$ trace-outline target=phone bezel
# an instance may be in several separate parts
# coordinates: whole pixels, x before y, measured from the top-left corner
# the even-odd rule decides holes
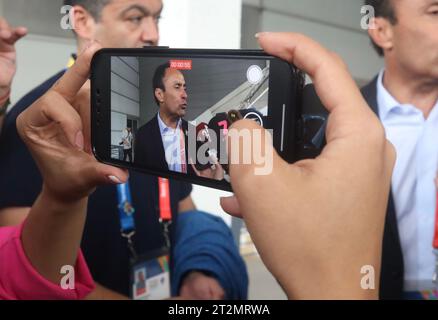
[[[301,113],[301,74],[296,68],[284,61],[269,55],[260,50],[224,50],[202,49],[169,49],[152,47],[139,49],[102,49],[95,54],[91,63],[91,132],[92,150],[97,160],[106,164],[138,171],[146,174],[179,180],[226,191],[232,191],[231,185],[225,181],[218,181],[170,171],[166,172],[111,158],[111,57],[116,56],[128,57],[132,56],[141,57],[192,59],[196,58],[229,59],[270,60],[275,62],[270,66],[275,70],[275,74],[271,69],[270,80],[269,104],[268,109],[270,113],[274,110],[277,114],[281,110],[282,116],[273,118],[274,123],[270,124],[273,128],[283,123],[283,133],[274,133],[274,147],[283,159],[291,163],[297,160],[297,137],[296,133],[298,120]],[[283,142],[283,150],[280,149],[282,140]],[[280,66],[288,67],[286,70]]]

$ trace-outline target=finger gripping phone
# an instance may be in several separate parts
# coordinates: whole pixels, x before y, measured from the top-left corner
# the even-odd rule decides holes
[[[292,163],[302,158],[305,135],[304,127],[302,106],[303,102],[304,75],[297,68],[287,62],[257,50],[246,51],[238,50],[193,50],[154,48],[138,49],[102,49],[93,57],[91,72],[92,140],[93,152],[98,160],[107,164],[140,171],[152,175],[177,179],[218,189],[231,191],[226,141],[228,131],[233,123],[242,119],[249,119],[270,130],[274,148],[285,161]]]

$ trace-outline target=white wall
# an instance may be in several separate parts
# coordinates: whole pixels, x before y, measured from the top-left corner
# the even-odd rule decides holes
[[[135,118],[139,118],[140,114],[139,97],[139,81],[138,60],[134,57],[129,57],[119,58],[112,58],[111,67],[111,91],[112,95],[111,100],[111,110],[114,111],[126,114]]]
[[[17,102],[18,99],[37,85],[64,68],[67,64],[70,54],[76,51],[75,44],[71,31],[65,31],[60,28],[60,18],[61,20],[60,8],[63,0],[36,0],[32,1],[24,0],[0,0],[0,16],[4,17],[14,26],[22,25],[29,28],[30,34],[25,38],[18,42],[17,47],[18,71],[13,83],[12,102]]]
[[[121,140],[122,131],[126,129],[128,116],[139,119],[140,113],[139,90],[139,63],[137,58],[133,57],[122,57],[124,58],[113,57],[111,64],[111,109],[112,113],[111,130],[111,144],[117,146]]]
[[[223,48],[236,49],[240,48],[241,22],[241,16],[242,0],[164,0],[164,8],[162,21],[160,26],[161,36],[160,44],[170,46],[176,48]]]
[[[59,71],[66,67],[70,54],[76,52],[75,41],[56,37],[49,37],[31,34],[17,43],[17,73],[13,83],[12,92],[12,103],[17,102],[19,98],[41,83]]]

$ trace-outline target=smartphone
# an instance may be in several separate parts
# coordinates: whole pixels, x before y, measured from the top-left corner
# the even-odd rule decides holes
[[[102,49],[94,56],[91,67],[92,145],[95,156],[101,162],[162,177],[176,179],[227,191],[231,191],[225,142],[228,131],[232,123],[240,119],[252,119],[271,131],[274,148],[285,161],[292,163],[302,157],[303,134],[298,132],[303,115],[302,106],[304,79],[303,73],[291,64],[258,50],[199,50],[152,48],[138,49]]]

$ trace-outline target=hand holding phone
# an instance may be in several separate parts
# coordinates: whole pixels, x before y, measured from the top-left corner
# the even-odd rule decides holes
[[[313,80],[319,96],[330,113],[329,123],[327,127],[327,145],[318,159],[301,161],[290,165],[274,153],[274,169],[272,174],[265,176],[256,176],[252,173],[257,163],[253,160],[251,165],[231,165],[232,186],[237,197],[222,199],[222,206],[227,212],[243,217],[253,240],[264,262],[291,299],[377,299],[385,214],[390,187],[392,170],[395,160],[395,150],[385,138],[384,128],[364,100],[358,88],[341,59],[314,41],[302,35],[293,33],[272,33],[260,35],[260,43],[267,52],[277,55],[294,63],[307,72]],[[362,285],[364,277],[363,270],[371,267],[376,276],[374,289],[365,289]],[[255,123],[242,121],[235,124],[232,129],[243,130],[261,130]]]
[[[292,163],[302,158],[299,144],[303,144],[300,129],[302,120],[303,74],[290,63],[259,51],[223,50],[174,50],[158,48],[138,49],[103,49],[93,58],[91,79],[92,87],[92,131],[93,149],[96,156],[102,162],[164,177],[182,179],[186,181],[224,190],[231,190],[226,140],[231,125],[241,119],[251,119],[271,132],[274,148],[285,161]],[[122,131],[126,127],[132,128],[133,137],[132,160],[124,161],[122,146],[118,145]],[[261,148],[254,147],[252,153]]]

